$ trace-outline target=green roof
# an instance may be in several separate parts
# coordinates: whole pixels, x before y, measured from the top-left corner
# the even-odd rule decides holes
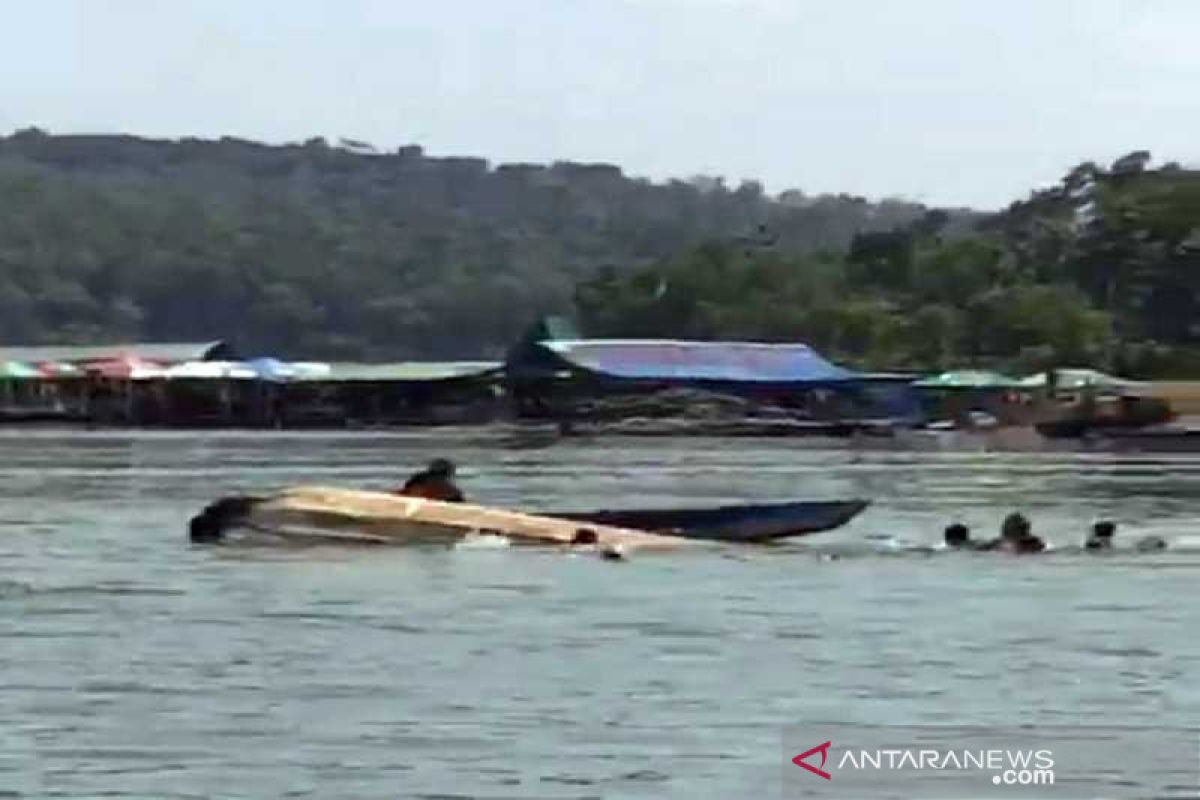
[[[919,388],[939,389],[1008,389],[1020,387],[1022,383],[1015,379],[996,372],[981,370],[958,370],[945,372],[916,382],[913,385]]]
[[[27,379],[31,379],[39,377],[39,373],[37,369],[29,365],[19,361],[0,361],[0,379],[6,380]]]
[[[408,381],[419,382],[449,380],[484,376],[500,371],[501,362],[464,362],[453,362],[331,363],[329,373],[301,374],[293,382],[401,382]]]

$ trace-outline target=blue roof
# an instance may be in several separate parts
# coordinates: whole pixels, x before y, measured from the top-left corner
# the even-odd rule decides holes
[[[282,382],[295,375],[295,370],[284,362],[272,357],[261,357],[243,362],[243,366],[255,372],[260,380]]]
[[[830,383],[859,380],[858,374],[833,364],[804,344],[781,344],[652,340],[548,340],[538,343],[576,367],[617,378],[652,380],[695,380],[741,382]]]

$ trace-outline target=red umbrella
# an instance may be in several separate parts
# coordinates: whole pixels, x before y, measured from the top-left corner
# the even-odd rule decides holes
[[[123,356],[118,358],[92,362],[86,365],[87,374],[113,380],[127,380],[152,377],[162,372],[165,368],[160,364],[144,360],[133,356]]]

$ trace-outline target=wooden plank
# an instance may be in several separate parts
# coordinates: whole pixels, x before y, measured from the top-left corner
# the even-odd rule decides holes
[[[598,546],[628,549],[671,549],[691,545],[687,540],[639,531],[567,520],[463,503],[445,503],[426,499],[327,487],[298,487],[283,492],[255,506],[248,521],[257,528],[300,526],[343,531],[399,542],[434,542],[457,541],[468,532],[494,532],[522,542],[565,545],[572,543],[580,529],[595,531]]]

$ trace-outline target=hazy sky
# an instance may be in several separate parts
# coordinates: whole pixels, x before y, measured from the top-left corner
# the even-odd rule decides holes
[[[497,162],[570,160],[616,162],[630,174],[659,178],[705,173],[762,180],[769,190],[844,191],[875,197],[894,194],[941,204],[1001,205],[1086,159],[1109,161],[1131,149],[1148,148],[1161,160],[1193,161],[1200,146],[1200,0],[453,0],[40,0],[7,3],[0,38],[0,131],[37,124],[54,132],[126,132],[155,136],[238,136],[282,143],[318,135],[364,139],[385,150],[416,141],[433,155],[480,155]]]

